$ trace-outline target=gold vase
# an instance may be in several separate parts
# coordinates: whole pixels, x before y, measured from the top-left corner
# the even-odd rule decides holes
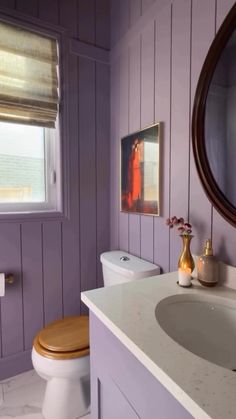
[[[190,245],[191,239],[194,237],[191,235],[181,235],[183,243],[183,247],[182,252],[179,259],[178,263],[178,267],[184,270],[187,268],[191,269],[191,272],[193,272],[195,266],[194,262],[190,249]]]

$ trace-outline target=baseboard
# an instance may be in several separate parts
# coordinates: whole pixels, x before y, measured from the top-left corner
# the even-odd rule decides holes
[[[6,357],[0,359],[0,380],[3,380],[7,378],[11,377],[29,370],[33,368],[32,362],[31,359],[31,350],[28,350],[23,352]]]

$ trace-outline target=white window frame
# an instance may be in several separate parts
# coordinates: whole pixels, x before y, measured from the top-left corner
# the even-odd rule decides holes
[[[59,140],[60,136],[58,132],[58,125],[57,128],[44,128],[44,165],[45,173],[44,171],[45,179],[45,201],[41,202],[0,202],[0,214],[7,214],[30,213],[40,212],[61,211],[62,207],[61,202],[61,196],[60,191],[61,187],[60,158]]]
[[[68,35],[65,28],[41,21],[35,18],[27,18],[27,16],[22,17],[17,11],[11,11],[10,15],[0,8],[0,20],[17,25],[40,34],[54,38],[57,41],[59,50],[59,70],[60,96],[63,100],[63,106],[60,106],[57,119],[54,138],[56,149],[54,155],[54,166],[56,169],[56,180],[57,196],[54,200],[54,205],[42,205],[40,209],[40,203],[28,204],[28,208],[24,207],[20,208],[20,204],[15,203],[11,203],[9,207],[10,211],[0,209],[0,222],[13,221],[36,220],[40,221],[53,219],[58,220],[70,219],[70,207],[69,202],[70,200],[68,163],[69,155],[68,122],[68,95],[67,93],[69,84],[68,71]]]

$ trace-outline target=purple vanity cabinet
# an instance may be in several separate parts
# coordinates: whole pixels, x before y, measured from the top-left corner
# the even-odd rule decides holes
[[[192,417],[184,408],[160,383],[129,351],[95,315],[90,310],[90,339],[91,361],[91,403],[92,419],[177,419],[190,419]]]

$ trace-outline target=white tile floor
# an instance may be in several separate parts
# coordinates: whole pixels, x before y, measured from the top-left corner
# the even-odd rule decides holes
[[[8,379],[0,382],[0,418],[5,419],[43,419],[41,412],[42,403],[45,387],[45,381],[40,378],[33,370],[27,372]],[[90,415],[86,415],[83,419],[90,419]]]

